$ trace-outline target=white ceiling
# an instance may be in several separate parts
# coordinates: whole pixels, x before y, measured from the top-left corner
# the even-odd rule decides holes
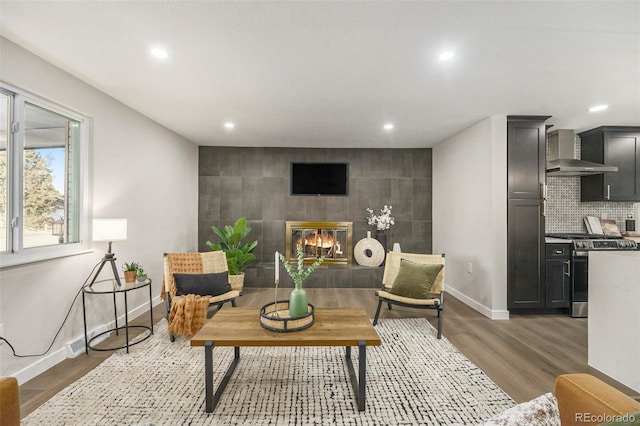
[[[4,36],[199,145],[334,147],[429,147],[440,142],[488,116],[496,114],[551,114],[550,125],[579,131],[602,125],[640,125],[640,1],[563,2],[521,1],[324,2],[104,1],[4,1],[0,1],[0,33]],[[168,49],[170,57],[164,61],[153,59],[147,51],[157,44]],[[437,60],[443,50],[454,50],[457,55],[448,63]],[[608,103],[609,110],[589,114],[587,107]],[[381,129],[385,121],[396,124],[392,133]],[[222,126],[227,119],[237,123],[232,132]]]

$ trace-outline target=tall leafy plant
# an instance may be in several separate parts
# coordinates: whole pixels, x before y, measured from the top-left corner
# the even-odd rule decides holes
[[[243,241],[248,235],[251,232],[252,228],[248,226],[246,217],[241,217],[235,222],[233,226],[227,225],[222,229],[215,226],[211,227],[213,232],[220,237],[220,242],[215,244],[210,241],[206,241],[206,244],[212,251],[223,250],[226,254],[229,275],[238,275],[257,258],[252,252],[258,244],[257,239],[250,243],[244,243]]]

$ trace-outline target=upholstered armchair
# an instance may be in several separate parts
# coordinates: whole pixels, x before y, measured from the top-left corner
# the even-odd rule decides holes
[[[17,380],[13,377],[0,377],[0,425],[5,426],[20,426],[20,410],[19,389]]]

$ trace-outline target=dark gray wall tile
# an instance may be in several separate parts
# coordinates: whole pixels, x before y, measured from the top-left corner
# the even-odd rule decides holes
[[[243,198],[242,193],[242,177],[220,177],[220,220],[224,220],[228,221],[236,219],[243,216],[242,209],[242,202]]]
[[[413,179],[413,220],[428,220],[431,216],[431,191],[430,180],[426,179]]]
[[[394,206],[392,212],[397,224],[387,231],[388,249],[392,248],[393,242],[400,242],[404,251],[430,252],[431,248],[431,149],[344,149],[213,147],[199,147],[199,215],[198,246],[200,250],[209,250],[204,243],[207,239],[218,241],[210,229],[211,225],[221,226],[233,223],[238,217],[247,216],[254,231],[249,238],[260,240],[256,254],[259,262],[272,262],[275,250],[284,251],[285,220],[353,221],[353,244],[366,236],[366,231],[372,229],[366,224],[367,206],[378,212],[385,204]],[[290,165],[291,161],[306,162],[349,162],[349,195],[345,197],[311,197],[290,195]],[[355,269],[325,268],[310,284],[316,286],[339,286],[372,287],[371,281],[377,281],[370,275],[381,268],[361,269],[357,265]],[[273,269],[252,267],[250,281],[256,281],[250,286],[273,286]]]
[[[199,149],[199,162],[198,166],[199,172],[199,176],[220,176],[219,159],[219,153],[217,147],[210,147],[200,146]]]
[[[432,225],[431,221],[413,221],[413,251],[420,253],[431,253],[432,249]]]
[[[326,197],[326,207],[325,218],[322,220],[329,221],[350,221],[344,219],[349,217],[349,197]]]
[[[306,215],[306,199],[309,197],[299,196],[285,196],[285,212],[284,216],[286,220],[294,221],[303,220]]]
[[[391,151],[391,172],[389,176],[401,178],[399,177],[409,178],[413,177],[414,157],[414,149],[396,149]]]
[[[391,195],[389,203],[392,207],[392,217],[394,217],[395,221],[409,221],[413,220],[413,200],[414,196],[413,187],[413,179],[409,178],[393,178],[390,180],[391,190]]]
[[[263,184],[263,178],[259,177],[243,177],[241,184],[242,186],[241,193],[236,195],[240,196],[241,202],[241,211],[240,216],[244,216],[253,220],[262,220],[262,214]]]
[[[432,149],[415,149],[413,153],[413,177],[421,179],[432,178]]]
[[[362,269],[358,269],[352,273],[352,288],[372,288],[377,287],[378,283],[376,279],[376,275],[375,270],[379,268],[364,268]]]
[[[389,250],[393,249],[393,243],[399,243],[401,247],[402,251],[409,252],[415,252],[413,244],[413,222],[409,221],[397,221],[395,225],[391,229],[390,237],[388,239],[388,248]]]
[[[287,161],[288,151],[286,148],[271,148],[267,149],[263,149],[262,154],[263,159],[262,164],[263,170],[262,177],[273,177],[288,178],[290,174],[290,164],[288,160]],[[287,193],[289,192],[287,188]]]

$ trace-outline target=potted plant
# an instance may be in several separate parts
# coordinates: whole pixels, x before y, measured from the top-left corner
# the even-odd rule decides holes
[[[324,262],[324,256],[317,258],[314,263],[310,265],[305,269],[304,266],[304,250],[301,244],[296,245],[297,253],[297,270],[292,266],[282,254],[279,255],[281,261],[285,269],[294,282],[295,288],[292,290],[289,301],[289,312],[292,317],[297,317],[305,315],[308,309],[308,305],[306,292],[302,286],[305,279]]]
[[[143,266],[139,266],[137,270],[137,275],[136,280],[139,282],[144,282],[147,278],[147,274],[142,267]]]
[[[135,262],[131,262],[129,263],[125,263],[122,265],[123,271],[124,269],[125,282],[134,282],[136,281],[136,277],[138,273],[138,269],[142,266],[139,263]]]
[[[226,256],[230,283],[233,289],[242,289],[244,278],[244,271],[257,257],[252,253],[258,244],[257,239],[250,243],[244,243],[243,241],[251,231],[251,227],[247,226],[247,221],[246,217],[241,217],[235,222],[233,226],[227,225],[222,229],[215,226],[211,227],[213,232],[220,237],[221,241],[215,244],[210,241],[206,241],[206,245],[212,250],[221,250],[225,252]]]

